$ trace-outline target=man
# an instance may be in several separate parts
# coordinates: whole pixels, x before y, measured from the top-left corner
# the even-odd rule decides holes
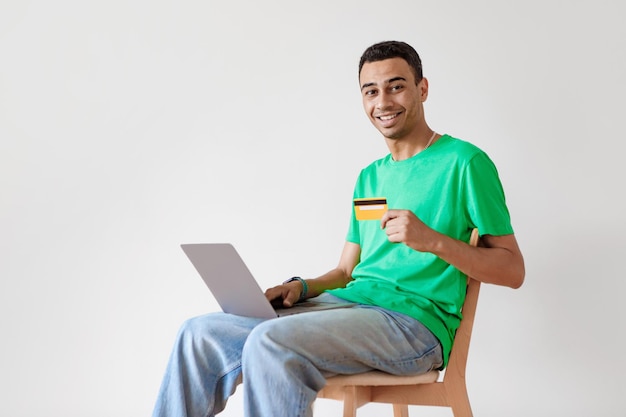
[[[338,266],[320,277],[306,280],[296,277],[266,291],[267,298],[288,307],[306,298],[316,297],[340,304],[356,303],[345,308],[299,314],[271,320],[263,320],[216,313],[189,320],[182,326],[163,381],[154,416],[213,416],[224,408],[228,398],[243,379],[246,416],[312,416],[311,405],[328,375],[358,373],[374,369],[400,375],[415,374],[445,367],[464,300],[466,274],[484,282],[518,288],[524,281],[524,262],[515,238],[496,169],[485,153],[471,144],[433,131],[426,123],[423,104],[428,97],[428,80],[423,77],[421,62],[417,52],[406,43],[391,41],[373,45],[363,53],[359,67],[359,81],[365,110],[373,124],[385,138],[390,154],[366,167],[359,176],[354,191],[355,205],[346,241]],[[466,244],[473,228],[478,228],[483,240],[479,248]]]

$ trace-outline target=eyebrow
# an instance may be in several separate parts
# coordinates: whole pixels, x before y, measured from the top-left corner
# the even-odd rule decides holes
[[[403,77],[399,76],[395,77],[394,77],[386,81],[387,84],[394,83],[392,82],[399,81],[405,81],[407,80]],[[361,90],[376,85],[375,81],[370,83],[366,83],[361,86]]]

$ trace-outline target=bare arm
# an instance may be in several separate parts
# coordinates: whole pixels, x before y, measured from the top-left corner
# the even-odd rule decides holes
[[[346,242],[343,249],[338,266],[326,273],[316,278],[306,279],[308,290],[304,297],[309,298],[314,297],[321,294],[324,290],[345,287],[352,279],[352,272],[359,260],[360,256],[360,246],[354,243]],[[297,281],[293,281],[286,284],[279,285],[269,289],[264,293],[269,301],[283,299],[283,306],[290,307],[299,299],[303,289],[302,284]]]
[[[409,210],[389,210],[381,220],[381,227],[385,229],[388,237],[391,242],[403,243],[416,250],[423,252],[430,252],[438,256],[464,273],[482,282],[517,288],[521,286],[524,280],[525,271],[523,257],[514,235],[497,236],[483,235],[480,247],[473,247],[468,244],[439,233],[427,226]]]

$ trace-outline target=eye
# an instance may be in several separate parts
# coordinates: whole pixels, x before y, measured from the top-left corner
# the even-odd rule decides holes
[[[391,91],[398,91],[404,88],[404,86],[400,84],[395,84],[397,85],[392,85],[390,88]]]
[[[367,89],[369,90],[364,90],[364,93],[362,93],[366,96],[374,96],[377,92],[377,90],[373,89]]]

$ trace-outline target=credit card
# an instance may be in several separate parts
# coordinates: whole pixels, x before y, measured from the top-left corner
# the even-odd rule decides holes
[[[382,197],[376,197],[372,198],[362,198],[354,199],[354,206],[356,218],[358,220],[380,220],[385,212],[388,210],[387,202],[386,198]]]

